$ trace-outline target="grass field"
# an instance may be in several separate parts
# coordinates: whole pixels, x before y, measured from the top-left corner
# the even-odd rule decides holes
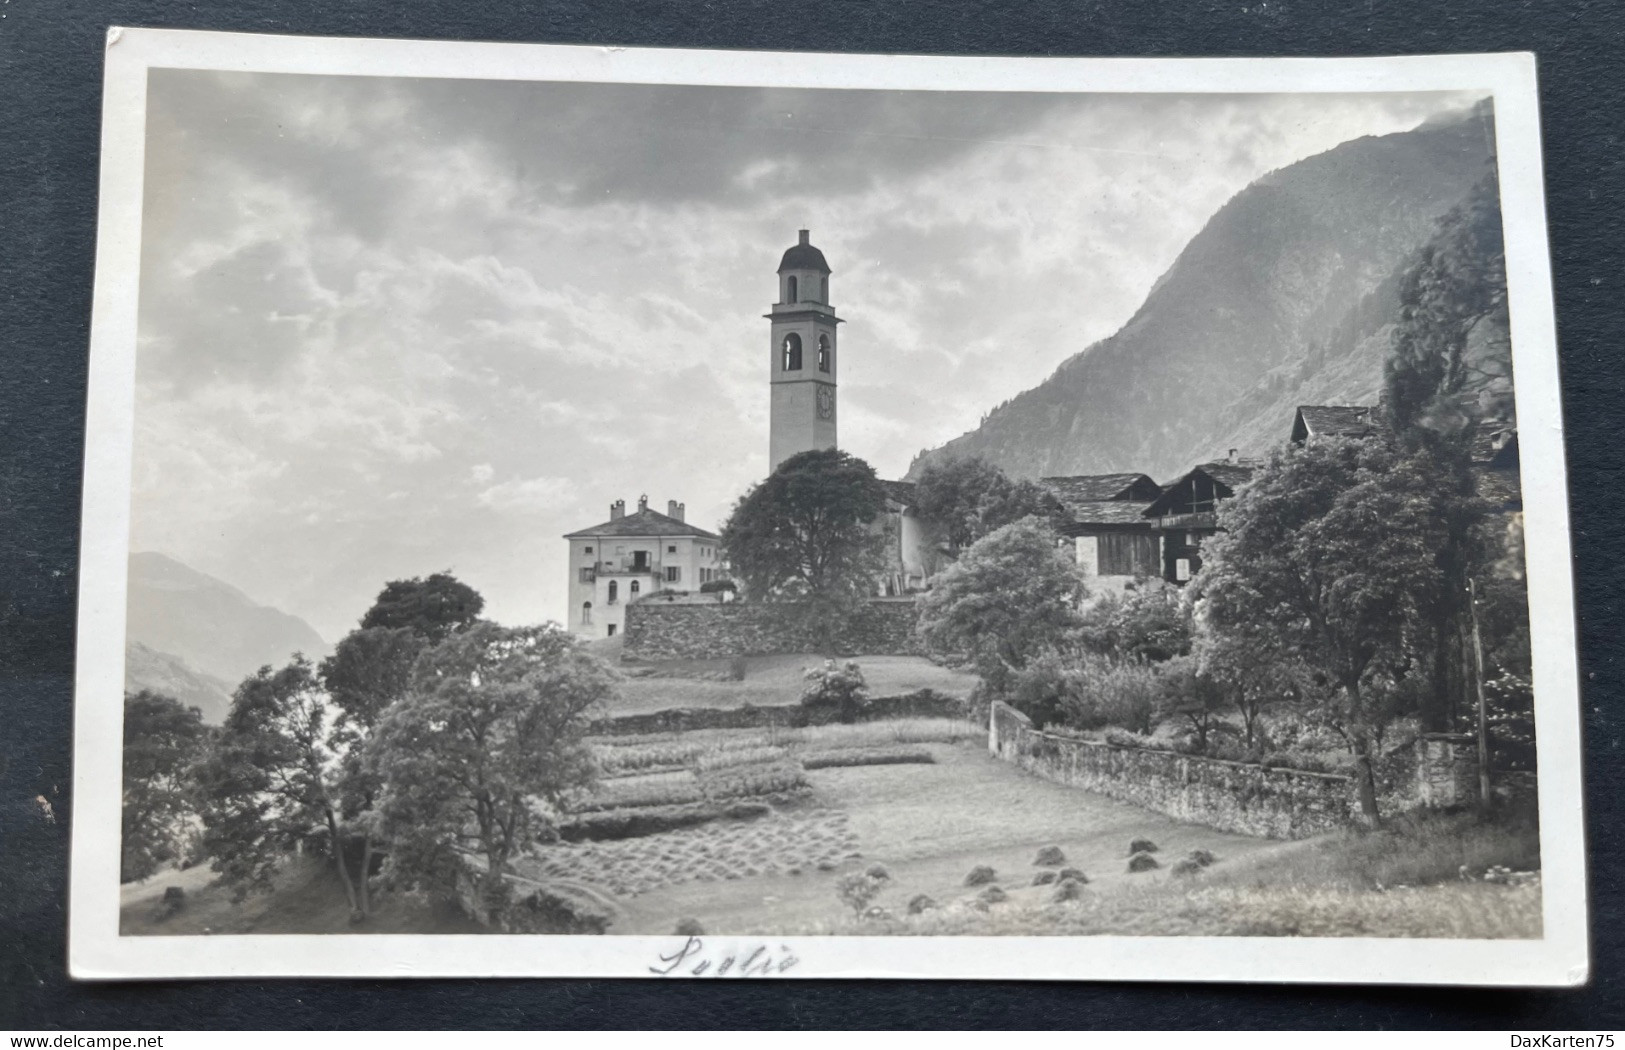
[[[169,935],[275,933],[303,934],[332,933],[400,934],[481,933],[488,931],[451,906],[436,903],[420,895],[382,894],[375,899],[373,916],[364,925],[350,926],[348,902],[336,873],[319,858],[292,858],[279,875],[274,894],[257,894],[240,903],[232,903],[230,890],[215,881],[215,876],[205,864],[182,871],[166,870],[147,880],[121,886],[120,935]],[[156,917],[165,888],[177,886],[186,891],[186,903],[179,912],[159,922]]]
[[[803,670],[821,664],[825,658],[814,654],[748,657],[746,677],[741,681],[723,681],[683,676],[727,673],[729,660],[681,661],[642,665],[653,670],[653,677],[628,677],[619,684],[619,698],[613,703],[610,714],[632,714],[677,707],[726,707],[792,704],[798,702],[804,683]],[[974,675],[946,668],[920,657],[900,656],[856,656],[873,696],[901,694],[927,688],[952,696],[966,698],[977,681]]]

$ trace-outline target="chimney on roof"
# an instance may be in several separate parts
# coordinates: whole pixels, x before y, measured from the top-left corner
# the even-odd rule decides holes
[[[648,498],[645,493],[638,498],[638,511],[641,513],[647,509]]]
[[[610,504],[610,521],[619,520],[624,517],[625,511],[625,503],[624,499],[618,499]]]
[[[667,515],[679,521],[684,521],[684,517],[685,505],[674,500],[668,500],[668,510]]]
[[[807,229],[800,229],[798,232],[799,245],[806,246],[810,244],[810,231]]]
[[[1237,463],[1239,458],[1239,449],[1235,448],[1232,448],[1228,450],[1227,462],[1231,464]]]

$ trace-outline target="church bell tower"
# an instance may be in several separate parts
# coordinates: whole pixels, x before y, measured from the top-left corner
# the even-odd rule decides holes
[[[766,318],[770,320],[770,470],[776,470],[787,458],[804,451],[837,447],[837,325],[841,322],[829,304],[830,270],[821,251],[809,243],[809,230],[800,230],[798,243],[785,251],[778,269],[779,297]]]

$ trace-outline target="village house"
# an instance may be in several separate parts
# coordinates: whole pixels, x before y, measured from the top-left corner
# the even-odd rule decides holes
[[[1298,406],[1295,412],[1289,440],[1293,445],[1302,445],[1316,439],[1331,437],[1363,438],[1379,431],[1381,427],[1374,408],[1367,406]]]
[[[686,523],[684,504],[670,500],[665,515],[647,508],[647,495],[639,498],[636,512],[627,514],[624,499],[611,503],[609,521],[565,535],[569,548],[569,625],[571,632],[586,639],[614,636],[623,629],[626,603],[660,590],[692,591],[721,576],[722,563],[716,534]]]
[[[1201,464],[1166,486],[1161,494],[1142,512],[1161,541],[1161,576],[1169,582],[1182,585],[1190,580],[1201,567],[1200,549],[1203,542],[1218,531],[1217,508],[1219,503],[1234,496],[1237,490],[1252,478],[1256,466],[1239,458],[1233,448],[1225,461]]]
[[[1060,531],[1071,539],[1076,562],[1096,593],[1118,591],[1137,578],[1161,576],[1160,539],[1143,512],[1163,491],[1150,476],[1133,472],[1093,475],[1041,477],[1040,484],[1056,497],[1071,519]]]

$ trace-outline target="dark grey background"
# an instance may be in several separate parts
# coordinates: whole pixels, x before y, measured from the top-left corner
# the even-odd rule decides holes
[[[1620,374],[1625,106],[1625,5],[1589,0],[1536,5],[1526,0],[1279,0],[952,2],[948,0],[620,0],[616,2],[492,0],[199,0],[8,0],[0,5],[0,1028],[882,1027],[1313,1028],[1339,1027],[1552,1029],[1621,1027],[1621,752],[1619,596],[1625,589],[1618,490],[1625,425]],[[1540,58],[1548,197],[1568,431],[1585,711],[1594,952],[1593,982],[1584,990],[1552,991],[930,982],[278,981],[78,985],[65,979],[65,910],[80,455],[96,205],[102,40],[108,24],[308,34],[751,49],[1051,55],[1338,55],[1533,50]],[[48,799],[56,819],[45,819],[35,797]]]

